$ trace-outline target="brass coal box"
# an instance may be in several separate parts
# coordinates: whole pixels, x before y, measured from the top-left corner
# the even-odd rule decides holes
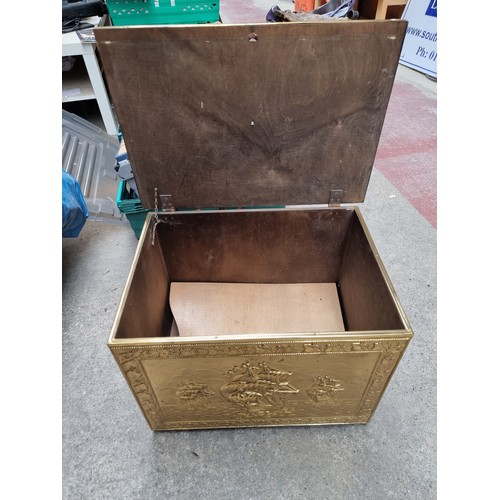
[[[321,23],[269,23],[256,25],[145,26],[96,28],[95,33],[106,79],[124,137],[143,206],[150,207],[108,344],[152,430],[368,423],[413,334],[357,205],[364,200],[399,59],[407,21],[342,21]],[[341,327],[320,326],[321,302],[336,300]],[[316,307],[305,323],[285,320],[299,316],[307,300]],[[325,290],[334,291],[327,301]]]

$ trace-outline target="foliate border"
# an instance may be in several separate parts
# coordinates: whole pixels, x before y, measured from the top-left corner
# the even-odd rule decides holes
[[[180,429],[246,427],[292,425],[315,425],[341,423],[364,423],[368,422],[381,397],[389,380],[410,340],[406,337],[386,339],[290,341],[286,342],[273,341],[257,342],[218,342],[206,343],[149,345],[143,346],[110,346],[114,356],[152,429],[157,430],[173,430]],[[380,352],[380,357],[369,382],[357,414],[328,419],[312,417],[308,418],[292,418],[288,416],[281,419],[276,418],[232,421],[221,421],[171,422],[165,421],[152,387],[143,367],[142,361],[153,360],[195,358],[211,358],[273,356],[349,353]]]

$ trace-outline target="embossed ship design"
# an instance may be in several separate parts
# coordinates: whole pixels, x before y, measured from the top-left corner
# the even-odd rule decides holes
[[[332,379],[328,376],[318,376],[314,381],[313,385],[306,391],[309,397],[316,402],[330,401],[335,398],[337,392],[344,390],[339,380]]]
[[[231,376],[231,381],[223,385],[220,390],[221,395],[227,400],[249,409],[253,407],[282,407],[285,402],[285,398],[289,395],[298,393],[300,391],[292,386],[288,380],[292,373],[268,367],[266,363],[263,362],[253,367],[248,361],[240,366],[234,367],[225,374]]]

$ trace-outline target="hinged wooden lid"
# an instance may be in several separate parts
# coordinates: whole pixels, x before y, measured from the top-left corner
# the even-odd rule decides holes
[[[154,207],[154,192],[169,196],[175,208],[229,207],[310,204],[329,204],[332,190],[341,193],[339,203],[363,202],[365,196],[399,59],[407,21],[392,21],[347,21],[308,23],[274,23],[251,25],[223,25],[116,27],[96,28],[95,34],[110,93],[123,134],[143,206]]]

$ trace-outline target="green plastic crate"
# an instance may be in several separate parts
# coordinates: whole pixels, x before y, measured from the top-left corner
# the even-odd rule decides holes
[[[168,24],[195,24],[215,22],[219,21],[219,0],[200,1],[192,0],[107,0],[107,6],[113,25],[118,26],[143,25]]]
[[[137,240],[140,237],[145,221],[148,212],[153,211],[150,209],[144,209],[139,198],[132,198],[126,187],[126,182],[122,180],[119,183],[116,203],[121,213],[125,215],[135,233]]]

